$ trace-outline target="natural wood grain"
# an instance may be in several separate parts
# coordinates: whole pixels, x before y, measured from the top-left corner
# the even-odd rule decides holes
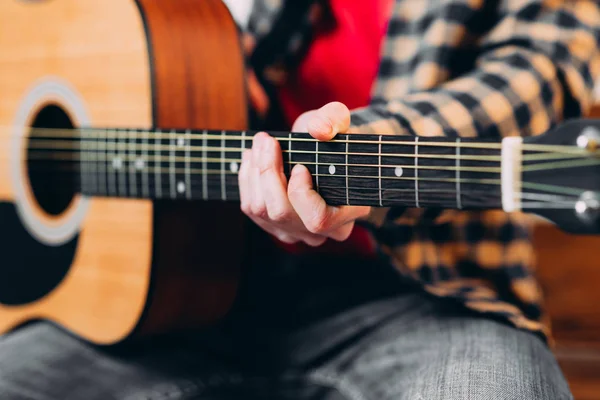
[[[87,1],[75,0],[33,2],[0,1],[0,127],[0,201],[10,201],[14,198],[7,159],[18,155],[7,151],[11,132],[3,129],[14,124],[16,111],[25,93],[39,80],[50,76],[68,83],[83,99],[92,124],[98,126],[132,126],[149,128],[152,122],[150,76],[145,34],[139,13],[134,3],[120,0]],[[99,343],[109,343],[122,339],[135,327],[144,307],[150,276],[152,225],[152,204],[147,201],[113,200],[93,200],[82,230],[74,264],[67,276],[54,292],[34,304],[17,307],[0,306],[0,331],[5,330],[28,319],[40,317],[52,319],[78,335]]]
[[[587,343],[583,344],[571,343],[565,343],[555,347],[554,352],[567,379],[576,400],[597,400],[600,392],[600,345]]]
[[[146,17],[149,38],[152,45],[154,94],[154,125],[163,128],[178,128],[242,130],[247,128],[247,110],[244,75],[244,65],[237,29],[229,12],[221,0],[204,0],[201,4],[193,0],[168,1],[140,0],[140,6]],[[216,203],[160,202],[156,204],[155,223],[156,241],[155,264],[153,274],[155,285],[147,314],[141,329],[145,332],[157,332],[179,328],[199,328],[214,323],[228,312],[236,299],[244,251],[243,238],[243,218],[237,203]],[[223,251],[225,244],[230,251]]]
[[[552,321],[553,331],[557,341],[597,342],[600,338],[600,271],[600,237],[594,236],[583,236],[567,234],[548,224],[539,224],[534,231],[534,246],[536,250],[537,266],[537,273],[545,295],[545,304]]]

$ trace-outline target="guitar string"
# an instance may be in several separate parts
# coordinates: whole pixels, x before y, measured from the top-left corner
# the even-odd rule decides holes
[[[544,204],[544,208],[561,208],[560,206],[564,206],[563,208],[573,208],[579,197],[572,197],[572,198],[536,193],[521,192],[515,193],[515,197],[520,199],[539,200],[539,204]],[[443,189],[425,189],[419,191],[422,193],[433,193],[440,192],[438,197],[434,199],[428,198],[424,198],[422,202],[437,205],[449,204],[450,208],[455,208],[454,193]],[[209,198],[221,198],[222,185],[219,180],[208,180],[208,187]],[[349,190],[369,190],[373,192],[398,192],[413,193],[412,189],[387,188],[381,189],[373,188],[355,187],[350,186]],[[474,189],[469,190],[465,190],[463,194],[468,201],[468,195],[488,195],[489,191]],[[346,186],[334,186],[324,185],[323,188],[332,189],[345,190]],[[541,208],[531,203],[522,203],[522,208]],[[366,196],[361,198],[360,194],[352,196],[358,201],[363,200],[373,200]],[[156,190],[159,185],[149,184],[148,191]],[[170,187],[167,183],[160,186],[167,191]],[[345,200],[340,204],[345,204],[346,198],[340,195],[339,200]],[[326,196],[329,200],[337,198],[335,196],[330,195]],[[123,197],[144,198],[137,196],[132,196],[127,194]],[[218,178],[219,172],[215,170],[213,176]],[[482,205],[486,203],[479,203],[480,208],[491,208]],[[200,181],[192,179],[191,183],[198,184]],[[409,201],[399,203],[408,205],[413,204]],[[103,194],[95,194],[93,195],[103,196]],[[229,181],[225,184],[231,186]],[[446,195],[448,200],[444,202]],[[236,183],[234,189],[238,188]],[[232,193],[238,193],[237,190]],[[387,198],[386,201],[391,201]]]
[[[459,171],[481,173],[490,173],[494,174],[501,173],[501,167],[448,166],[443,167],[427,165],[416,166],[412,164],[399,164],[391,165],[369,164],[363,164],[328,162],[319,163],[310,161],[299,161],[295,164],[322,166],[371,168],[402,169],[413,169],[437,171]],[[99,155],[99,152],[80,152],[72,153],[66,158],[64,153],[52,156],[43,152],[40,154],[31,154],[23,159],[40,162],[48,161],[61,162],[77,162],[85,164],[109,164],[118,160],[118,162],[132,162],[144,159],[130,153],[122,154],[116,154],[111,159],[101,160],[97,158],[91,159],[84,155],[91,154]],[[590,158],[592,159],[572,160],[530,165],[526,165],[521,168],[523,172],[595,166],[600,165],[600,159]],[[187,157],[159,156],[154,157],[149,161],[154,161],[154,166],[158,166],[161,162],[168,161],[169,163],[176,162],[199,162],[222,163],[234,163],[238,168],[242,160],[237,158]],[[147,165],[150,169],[151,162],[144,161],[144,165]],[[202,171],[195,171],[192,173],[202,173]],[[327,176],[337,176],[334,174],[324,175]],[[371,176],[378,179],[379,175]],[[76,169],[76,164],[73,169]]]
[[[543,208],[562,208],[558,205],[562,205],[566,208],[573,208],[576,202],[576,198],[571,201],[567,200],[562,200],[557,196],[535,193],[520,192],[515,194],[515,197],[542,200],[547,200],[544,204]],[[372,191],[397,192],[399,191],[412,192],[411,190],[392,188],[384,188],[378,189],[359,187],[350,187],[351,190],[363,190],[367,189]],[[472,195],[478,193],[486,194],[489,192],[471,189],[463,192],[464,196]],[[455,195],[443,189],[424,189],[423,193],[430,192],[442,191],[442,194],[448,194],[453,197]],[[555,191],[554,185],[537,185],[539,189],[550,191]],[[533,203],[523,203],[522,208],[532,209],[542,207]],[[223,175],[223,171],[219,170],[208,170],[206,175],[214,174],[212,176]],[[427,199],[426,202],[429,203],[440,204],[442,199],[439,198],[434,200]],[[562,191],[573,193],[573,189],[563,188],[558,188]],[[584,191],[579,189],[575,189],[574,195],[579,195]],[[346,190],[344,185],[339,187],[329,187],[335,189]],[[533,185],[524,181],[524,187]],[[156,190],[158,186],[153,184],[149,186]],[[220,192],[223,188],[220,184],[217,189]],[[453,202],[449,200],[448,204],[454,206]],[[208,190],[211,190],[213,181],[210,181],[211,185]],[[118,176],[119,171],[112,171]],[[169,188],[166,184],[161,187]],[[197,179],[191,182],[198,183]],[[494,182],[486,182],[489,184],[494,184]],[[329,199],[333,198],[330,195]],[[364,199],[368,199],[366,196]],[[569,206],[564,206],[566,204]]]
[[[542,190],[554,193],[576,193],[576,195],[580,195],[583,191],[583,189],[575,188],[567,188],[562,186],[538,184],[534,182],[523,181],[523,185],[537,185],[538,188],[546,188]],[[465,178],[460,180],[461,183],[481,184],[501,186],[501,179],[481,179]],[[220,175],[224,174],[229,175],[237,175],[237,172],[215,170],[193,169],[191,168],[187,170],[194,175],[212,175],[210,174]],[[419,177],[418,181],[457,183],[457,178],[429,178]],[[381,179],[386,182],[389,181],[415,181],[415,177],[392,177],[382,176]],[[379,176],[354,175],[351,179],[379,179]],[[337,176],[329,174],[310,174],[313,176],[319,175],[319,176],[331,178]],[[185,169],[181,168],[177,168],[176,173],[185,173]],[[119,174],[119,169],[113,169],[112,174]]]
[[[115,128],[116,129],[106,128],[101,129],[95,128],[74,128],[70,129],[48,128],[32,128],[26,127],[26,129],[34,133],[45,132],[53,132],[52,136],[30,135],[31,138],[39,137],[52,138],[66,137],[68,138],[87,139],[82,133],[87,134],[87,138],[98,137],[109,131],[118,133],[122,139],[141,138],[145,134],[151,134],[155,137],[168,138],[180,138],[185,134],[181,132],[163,132],[148,130],[142,130]],[[557,151],[573,153],[590,152],[577,146],[527,143],[522,143],[523,150],[556,152]],[[224,140],[241,140],[244,136],[234,136],[241,131],[221,131],[217,134],[205,129],[207,140],[221,140],[224,136]],[[463,142],[459,145],[463,148],[501,149],[502,144],[498,142]],[[447,137],[447,141],[421,141],[418,146],[449,147],[457,147],[457,142]],[[351,139],[334,139],[327,143],[341,143],[368,144],[379,145],[379,140]],[[283,134],[288,135],[285,137],[271,136],[280,141],[286,142],[290,141],[295,142],[317,142],[315,138],[289,138],[289,133],[273,132],[272,135]],[[385,140],[383,145],[415,145],[415,141],[405,140]],[[367,136],[398,137],[399,135],[390,134],[384,135],[367,134]],[[14,131],[15,127],[5,127],[0,129]],[[363,134],[344,134],[358,137]],[[291,132],[295,134],[307,134],[299,132]],[[594,153],[600,153],[600,150],[594,150]],[[201,131],[195,129],[196,133]]]
[[[600,154],[600,150],[596,150],[592,151],[572,145],[535,144],[527,143],[522,143],[523,151],[560,152],[571,154],[587,154],[591,153]],[[139,132],[132,135],[130,131],[124,131],[106,130],[121,134],[120,137],[115,136],[115,139],[121,139],[125,140],[134,139],[140,139],[140,135],[152,133],[156,137],[165,137],[173,139],[180,139],[185,134],[169,133]],[[71,139],[70,143],[75,139],[84,141],[99,138],[105,138],[105,136],[63,136],[54,137],[54,136],[33,135],[28,137],[28,141],[40,141],[67,137]],[[462,142],[466,144],[460,147],[466,148],[494,150],[500,150],[503,145],[499,142],[488,143],[482,142]],[[447,139],[447,141],[421,141],[427,144],[422,147],[449,147],[454,148],[459,145],[455,140]],[[378,145],[379,141],[359,139],[345,140],[340,138],[334,139],[321,143],[340,143],[367,144]],[[206,134],[207,140],[213,140],[240,141],[245,136],[234,136],[230,134]],[[302,142],[315,143],[319,141],[312,138],[300,138],[280,137],[274,136],[279,142]],[[387,140],[382,142],[383,145],[391,145],[414,146],[416,141],[401,141]],[[204,136],[197,133],[191,140],[201,140],[196,136]],[[394,135],[378,135],[384,138],[396,137]],[[98,142],[104,142],[104,140],[99,140]]]
[[[69,161],[90,162],[94,163],[103,162],[110,163],[112,159],[102,160],[88,160],[85,156],[91,153],[102,154],[97,152],[81,152],[71,153],[75,156],[64,157],[64,153],[53,153],[56,155],[50,156],[44,152],[40,152],[39,154],[35,153],[22,158],[22,160],[41,161]],[[390,168],[415,169],[414,164],[395,164],[391,165],[373,164],[364,164],[339,162],[323,162],[299,161],[300,164],[324,166],[334,165],[336,167],[357,167]],[[204,161],[212,163],[242,163],[240,158],[187,157],[170,157],[166,155],[151,158],[155,161],[169,161],[174,160],[178,162],[202,162]],[[437,166],[419,166],[419,169],[444,170],[454,170],[459,167],[461,171],[500,173],[501,167],[451,166],[446,166],[438,167]],[[136,155],[130,153],[122,156],[117,157],[122,161],[136,161],[144,158]]]
[[[579,154],[569,153],[545,152],[547,153],[527,154],[523,155],[523,161],[543,161],[556,159],[573,158],[578,158],[582,156],[590,157],[597,154],[583,153]],[[48,141],[44,146],[35,146],[31,141],[28,145],[29,148],[42,151],[51,150],[72,150],[77,153],[82,152],[80,142],[73,142],[69,141],[63,142]],[[184,146],[189,149],[190,154],[194,152],[240,152],[248,149],[239,147],[234,147]],[[459,159],[467,161],[479,161],[484,162],[501,161],[501,155],[492,156],[490,155],[465,155],[461,154]],[[166,145],[161,145],[157,146],[151,145],[141,146],[134,148],[140,152],[146,150],[166,150],[170,152],[183,150],[180,146]],[[419,158],[423,158],[441,160],[457,160],[456,154],[419,154]],[[114,150],[118,150],[119,146],[119,142],[111,142],[102,147],[102,142],[96,142],[93,152]],[[414,152],[409,153],[381,153],[382,157],[414,158]],[[283,149],[281,153],[304,154],[317,154],[317,151],[303,150],[293,150],[291,151]],[[356,152],[348,152],[348,155],[378,157],[380,153]],[[319,151],[318,154],[345,156],[346,152]]]
[[[393,164],[393,165],[345,163],[332,161],[319,163],[308,161],[302,161],[297,163],[312,165],[325,166],[333,165],[335,166],[348,167],[399,168],[406,169],[420,169],[446,171],[467,171],[485,173],[497,173],[501,172],[501,167],[471,166],[433,166],[421,165],[417,167],[413,164]],[[522,172],[563,168],[569,168],[600,165],[600,159],[594,158],[579,159],[559,161],[522,166]],[[90,160],[83,156],[93,154],[105,154],[95,151],[84,151],[69,153],[65,153],[75,155],[72,157],[64,157],[48,156],[48,152],[40,151],[40,154],[30,155],[22,158],[23,160],[46,161],[71,161],[90,162],[95,163],[103,161],[109,163],[110,160]],[[218,163],[241,163],[241,159],[235,158],[219,158],[183,157],[179,156],[173,157],[165,155],[163,156],[152,156],[152,160],[165,161],[165,159],[182,162],[202,162],[202,161]],[[128,160],[135,160],[144,159],[139,156],[128,151],[125,155],[117,155],[112,159],[117,158],[123,161]],[[66,155],[63,151],[62,153],[49,153],[57,155]]]
[[[222,174],[231,178],[235,177],[237,183],[238,172],[224,171],[220,169],[212,169],[176,168],[172,170],[178,175],[185,176],[185,170],[199,173],[190,173],[191,182],[200,182],[203,176],[218,182]],[[69,168],[63,168],[58,171],[45,169],[41,170],[56,180],[71,181],[77,179],[89,177],[92,175],[99,175],[96,173],[63,175],[58,172],[72,172],[73,170]],[[139,170],[134,167],[123,167],[118,169],[109,169],[102,171],[102,175],[125,176],[129,176],[133,173],[144,174],[144,172]],[[486,185],[491,186],[500,186],[501,179],[461,179],[461,183],[469,183]],[[418,178],[418,180],[436,183],[455,183],[456,179],[450,178]],[[402,181],[411,182],[417,179],[413,177],[388,177],[390,178],[382,177],[383,182],[392,184],[395,181]],[[360,186],[362,187],[351,187],[357,190],[379,190],[383,191],[388,190],[401,190],[396,188]],[[311,176],[319,176],[323,178],[343,178],[345,182],[345,175],[332,176],[325,174],[311,174]],[[562,187],[555,187],[566,193],[580,193],[577,188],[573,188],[570,191]],[[477,192],[478,190],[466,185],[462,193],[473,192]],[[425,190],[449,192],[447,188],[422,189]],[[348,179],[371,179],[371,177],[359,175]],[[333,186],[329,185],[329,187],[343,189],[347,186],[345,185]],[[415,189],[402,189],[402,191],[413,192]],[[166,183],[159,186],[170,187],[170,183]],[[481,194],[489,193],[489,190],[481,190]],[[226,180],[226,184],[230,184],[230,180]],[[553,187],[550,187],[548,191],[553,191]],[[526,187],[529,183],[524,182]],[[330,184],[336,181],[329,181]]]
[[[524,170],[528,168],[532,170],[548,169],[560,167],[563,168],[576,166],[580,166],[595,165],[598,160],[592,159],[586,159],[584,160],[577,160],[569,162],[562,161],[561,164],[556,163],[549,163],[524,167]],[[452,156],[442,157],[445,155],[438,155],[424,154],[419,157],[427,158],[428,156],[432,158],[443,158],[452,159],[456,157]],[[387,156],[392,157],[414,157],[413,153],[405,155],[394,153]],[[212,136],[230,140],[236,139],[234,137],[221,134]],[[222,149],[211,149],[211,151],[216,151],[220,150],[227,151],[240,151],[240,148],[226,148]],[[379,156],[378,154],[368,153],[348,153],[353,155],[374,156]],[[489,161],[492,156],[474,156],[479,160],[483,159]],[[589,156],[591,152],[576,148],[577,153],[583,153]],[[121,132],[134,132],[134,138],[136,138],[143,132],[135,131],[118,131]],[[384,179],[402,179],[402,177],[384,177]],[[166,134],[172,137],[178,137],[181,135],[174,133],[172,134]],[[378,164],[367,164],[363,166],[378,167]],[[349,142],[356,143],[359,141],[350,140],[346,141],[340,141],[343,142]],[[327,152],[330,154],[341,155],[339,152]],[[333,164],[336,165],[341,165],[338,163],[323,163],[323,165]],[[172,150],[177,146],[165,146]],[[305,139],[303,140],[315,142],[315,139]],[[442,143],[442,145],[452,145],[452,143]],[[560,155],[560,158],[568,158],[568,156]],[[370,177],[362,176],[362,178],[379,178],[377,177]],[[403,142],[410,145],[415,145],[411,142]],[[302,153],[314,153],[316,152],[306,151]],[[544,158],[539,158],[540,154],[537,154],[532,156],[538,156],[539,160]],[[461,154],[461,159],[465,160],[465,156]],[[115,144],[114,149],[118,149],[116,141]],[[435,146],[441,143],[430,143]],[[453,170],[457,167],[450,167],[449,170]],[[545,159],[549,158],[545,155],[541,154]],[[431,169],[442,169],[439,167],[434,167]],[[106,145],[106,150],[108,150],[110,146]],[[394,165],[395,166],[384,166],[387,167],[399,167]],[[202,151],[206,151],[206,149],[202,147]],[[106,130],[101,130],[100,132],[106,132]],[[103,142],[96,142],[96,144],[100,144]],[[465,148],[464,143],[460,145]],[[494,159],[498,159],[501,157],[494,157]],[[480,143],[479,146],[486,145]],[[320,152],[320,154],[327,154],[323,152]],[[527,155],[522,158],[527,159]],[[408,168],[410,166],[404,166],[404,168]],[[330,175],[324,174],[324,176],[332,176]],[[297,153],[302,151],[293,151]],[[223,160],[219,160],[218,162],[223,162]],[[98,153],[93,151],[90,153]],[[576,154],[573,158],[577,158]],[[345,166],[353,166],[349,164]],[[574,154],[572,153],[564,153],[567,154]],[[372,143],[378,143],[377,141]],[[203,174],[203,171],[199,172]],[[235,162],[242,161],[239,160]]]
[[[546,203],[559,204],[566,204],[564,203],[574,204],[578,199],[578,197],[572,196],[570,197],[537,193],[522,192],[514,194],[517,199],[537,200]],[[455,206],[454,193],[443,189],[420,189],[419,193],[438,194],[440,195],[434,199],[430,198],[422,198],[426,202],[437,202],[442,200],[446,197]],[[371,195],[381,192],[402,193],[406,193],[412,197],[414,190],[410,189],[392,188],[379,189],[349,186],[349,190],[371,191]],[[218,180],[213,180],[208,182],[209,191],[212,188],[216,197],[220,198],[222,186]],[[490,192],[481,189],[465,190],[464,196],[471,196],[490,195]],[[345,191],[346,187],[338,186],[323,185],[318,188],[330,189],[333,190]],[[238,184],[231,185],[228,181],[225,185],[232,189],[238,190]],[[353,199],[361,199],[360,194],[354,194]],[[376,199],[365,196],[362,199],[376,201]],[[149,185],[150,190],[158,185]],[[169,186],[162,184],[162,188],[169,188]],[[198,181],[190,181],[194,183],[198,183]]]
[[[541,190],[552,193],[560,193],[571,194],[577,196],[581,195],[586,190],[578,188],[572,188],[547,184],[539,184],[535,182],[522,181],[522,186],[534,189]],[[201,175],[207,176],[212,175],[239,175],[235,172],[218,170],[209,170],[189,168],[188,171],[196,176]],[[479,184],[497,186],[501,185],[501,179],[478,179],[466,178],[459,181],[464,184]],[[419,177],[418,181],[444,183],[456,183],[456,178],[431,178]],[[391,181],[415,181],[415,177],[381,177],[382,181],[386,182]],[[114,169],[107,173],[116,174],[129,171],[121,167],[121,169]],[[357,175],[350,178],[353,179],[375,179],[371,176]],[[310,174],[312,176],[333,177],[329,174]],[[176,173],[185,173],[185,168],[175,168]],[[344,189],[345,185],[339,187]],[[379,179],[379,176],[375,178]],[[382,188],[381,190],[387,190]]]
[[[180,138],[183,132],[166,132],[116,128],[114,129],[76,128],[69,129],[47,128],[31,128],[33,132],[48,131],[63,133],[63,135],[45,136],[48,137],[69,137],[83,139],[81,133],[88,133],[97,132],[102,135],[107,131],[113,131],[120,134],[128,138],[132,137],[137,138],[143,134],[150,134],[162,137],[173,138]],[[538,144],[523,143],[524,149],[538,151],[554,151],[558,150],[565,151],[580,151],[584,150],[574,146],[564,145]],[[244,135],[238,136],[233,136],[241,131],[221,131],[217,134],[208,132],[216,132],[215,130],[211,131],[205,130],[207,138],[214,140],[219,140],[223,138],[233,140],[240,140],[246,137]],[[496,142],[465,142],[461,147],[492,149],[500,149],[503,144]],[[430,146],[454,147],[458,146],[451,138],[446,141],[439,141],[423,142],[419,145]],[[346,143],[344,142],[368,144],[378,144],[379,141],[359,139],[346,140],[342,139],[334,139],[328,142]],[[306,134],[298,132],[285,133],[288,137],[274,137],[281,141],[291,141],[298,142],[302,141],[311,142],[316,142],[315,138],[289,138],[289,133]],[[385,144],[408,145],[414,145],[415,141],[407,141],[392,140],[383,142]],[[398,135],[389,134],[387,135],[376,135],[384,137],[394,137]],[[72,134],[79,131],[80,135]],[[275,135],[282,132],[274,132]],[[347,134],[350,135],[358,135],[356,134]]]
[[[457,182],[456,178],[433,178],[421,177],[417,178],[413,177],[397,176],[381,176],[381,179],[385,181],[415,181],[448,182]],[[225,171],[218,169],[213,170],[194,168],[187,169],[192,175],[215,174],[237,175],[237,172]],[[481,179],[469,178],[461,178],[460,183],[488,184],[499,185],[501,184],[501,180],[488,178]],[[352,179],[379,179],[380,175],[357,175],[359,174],[348,177]],[[345,178],[345,176],[319,173],[310,173],[314,177]],[[125,172],[130,170],[121,167],[119,168],[113,168],[112,173]],[[186,168],[174,168],[175,173],[185,174]],[[76,169],[71,169],[71,171],[80,171]],[[141,174],[143,171],[138,170]]]

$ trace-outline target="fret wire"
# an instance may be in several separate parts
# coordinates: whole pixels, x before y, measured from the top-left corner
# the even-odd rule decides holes
[[[418,156],[419,158],[418,149],[419,144],[418,140],[419,138],[417,135],[415,138],[415,155],[414,159],[415,167],[414,173],[415,177],[415,198],[416,208],[420,208],[419,200],[418,183],[419,178],[418,177]]]
[[[203,143],[202,158],[202,170],[204,171],[203,176],[203,183],[202,187],[203,199],[207,200],[208,196],[207,187],[207,155],[206,151],[207,145],[207,132],[205,129],[203,132],[202,143]]]
[[[176,188],[175,165],[175,151],[177,144],[177,140],[176,136],[171,139],[171,147],[169,155],[170,161],[169,165],[170,189],[171,198],[176,198],[177,196]],[[175,131],[171,131],[171,133],[175,133]]]
[[[154,170],[155,174],[155,190],[157,198],[162,198],[162,187],[161,174],[160,155],[161,135],[157,135],[155,138],[155,152],[154,156],[155,160]],[[160,130],[157,131],[160,132]]]
[[[456,155],[456,201],[458,209],[462,209],[461,195],[460,176],[460,138],[457,138]]]
[[[185,139],[186,143],[185,150],[185,170],[186,192],[186,197],[191,200],[192,194],[192,187],[190,181],[191,180],[190,175],[190,156],[191,134],[191,130],[186,130]]]
[[[109,142],[112,146],[111,160],[110,161],[114,175],[115,195],[119,196],[120,187],[119,186],[119,170],[115,167],[118,165],[119,155],[119,148],[117,140],[117,136],[118,134],[116,130],[111,130],[114,136],[112,142]]]
[[[117,144],[119,155],[119,169],[118,167],[119,173],[119,189],[125,197],[128,196],[127,183],[127,172],[125,168],[126,164],[125,160],[127,155],[127,143],[126,139],[124,140],[117,139]]]
[[[226,198],[225,181],[225,162],[221,161],[221,199],[226,202],[227,196]],[[224,151],[225,145],[225,131],[222,131],[223,135],[221,139],[221,148],[222,146],[221,155],[221,156],[222,161],[225,157]]]
[[[143,197],[150,197],[149,191],[148,172],[148,152],[147,145],[148,147],[149,134],[144,131],[142,139],[143,144],[142,153],[142,187]]]
[[[91,165],[90,164],[91,187],[92,193],[98,193],[97,174],[97,162],[96,151],[94,147],[98,143],[97,140],[89,142],[88,147],[91,152],[89,157]]]
[[[89,153],[86,158],[89,163],[90,163],[85,170],[88,181],[86,185],[87,186],[87,190],[91,193],[95,193],[94,183],[93,176],[94,167],[93,165],[94,163],[92,159],[93,144],[91,141],[85,140],[87,143],[85,147],[87,150],[88,148]]]
[[[319,185],[319,176],[318,165],[319,167],[318,158],[319,153],[318,149],[319,141],[314,142],[316,143],[315,162],[317,175],[316,173],[316,188],[318,191]]]
[[[381,157],[382,149],[382,135],[379,135],[379,147],[378,145],[379,153],[379,159],[378,163],[379,171],[379,176],[378,180],[379,186],[379,203],[381,207],[383,206],[382,197],[382,178],[381,180],[382,174],[382,167],[381,169],[382,163],[382,155]],[[345,167],[348,168],[348,166]]]
[[[346,204],[349,205],[350,205],[349,198],[349,187],[348,189],[349,184],[348,171],[349,167],[347,166],[346,166],[345,170],[346,174]],[[346,164],[348,164],[348,155],[349,151],[348,147],[349,145],[349,141],[346,141],[346,149],[345,160]]]
[[[88,192],[87,188],[88,182],[85,176],[88,165],[86,161],[86,152],[85,148],[86,144],[85,138],[83,138],[83,130],[81,133],[81,139],[79,143],[78,143],[80,151],[81,156],[80,175],[80,184],[82,192]]]
[[[291,175],[292,167],[292,134],[290,131],[289,135],[288,150],[288,166],[290,175]]]
[[[99,193],[103,193],[108,194],[108,185],[106,177],[106,169],[107,155],[105,149],[100,150],[98,144],[96,149],[98,153],[98,164],[99,164],[97,169],[98,173],[98,179]],[[105,144],[107,141],[107,132],[105,132],[104,138]]]
[[[109,195],[116,195],[117,188],[116,187],[116,183],[117,179],[116,172],[113,161],[115,158],[115,153],[108,150],[108,145],[111,138],[108,134],[108,132],[114,132],[109,130],[107,133],[107,153],[109,160],[110,164],[108,164],[109,176]],[[114,145],[112,150],[115,150]],[[116,131],[115,133],[115,140],[116,138]]]
[[[134,168],[130,168],[130,185],[131,189],[130,191],[132,195],[132,196],[137,197],[137,182],[136,171],[135,167],[136,157],[135,146],[137,138],[136,135],[132,135],[133,137],[134,138],[130,138],[130,152],[134,156],[130,158],[133,158]]]
[[[238,171],[241,169],[242,165],[242,160],[243,154],[245,151],[246,150],[245,145],[245,141],[246,131],[242,131],[242,138],[240,155],[239,160],[235,160],[235,162],[239,163],[239,165],[237,169]]]

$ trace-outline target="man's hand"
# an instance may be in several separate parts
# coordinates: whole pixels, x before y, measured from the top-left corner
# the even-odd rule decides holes
[[[262,131],[254,136],[252,150],[246,150],[243,154],[241,167],[239,173],[239,182],[242,211],[264,230],[286,243],[304,242],[312,246],[320,246],[328,237],[341,242],[346,240],[353,229],[355,220],[369,214],[370,207],[345,206],[339,207],[328,206],[325,201],[312,187],[312,179],[309,171],[304,165],[296,165],[293,169],[288,183],[284,174],[281,149],[277,140]],[[337,102],[332,102],[319,109],[304,113],[297,119],[292,128],[293,132],[307,132],[316,139],[323,141],[331,140],[336,134],[346,132],[350,124],[350,112],[346,106]]]

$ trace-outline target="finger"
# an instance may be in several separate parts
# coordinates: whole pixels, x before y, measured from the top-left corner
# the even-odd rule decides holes
[[[252,157],[250,158],[249,173],[248,181],[250,186],[251,197],[250,208],[250,215],[256,218],[265,219],[267,218],[267,213],[260,182],[260,172],[257,165],[254,162],[254,154],[256,150],[252,148]]]
[[[353,230],[355,225],[355,221],[353,220],[332,231],[328,234],[328,237],[340,242],[344,241],[349,238]]]
[[[327,238],[327,237],[319,235],[310,234],[302,237],[302,241],[308,245],[312,247],[316,247],[320,246],[326,242]]]
[[[295,121],[292,127],[292,131],[295,132],[308,132],[308,122],[312,116],[312,115],[316,113],[316,110],[311,110],[301,114]]]
[[[312,181],[310,173],[306,167],[302,165],[297,165],[293,168],[292,173],[288,186],[288,196],[291,204],[309,232],[316,234],[325,235],[358,218],[368,215],[370,207],[349,206],[335,207],[328,206],[325,201],[312,187]]]
[[[327,104],[314,112],[311,116],[310,114],[307,121],[307,132],[316,139],[323,141],[331,140],[339,133],[346,132],[350,125],[350,111],[345,105],[339,102],[333,102]]]
[[[260,132],[255,135],[253,140],[254,156],[253,163],[258,166],[260,183],[268,217],[271,221],[281,223],[290,222],[294,219],[295,213],[288,199],[287,192],[287,180],[283,171],[283,164],[280,146],[276,139],[263,132]]]
[[[308,233],[299,234],[291,233],[281,228],[277,225],[267,220],[250,216],[249,218],[258,226],[263,230],[282,242],[289,244],[295,244],[302,241],[310,246],[316,247],[321,245],[328,239],[324,236]]]
[[[337,102],[333,102],[327,104],[319,109],[308,111],[300,115],[293,124],[292,131],[297,132],[308,132],[315,135],[320,140],[329,140],[338,133],[342,133],[348,130],[350,125],[350,111],[344,104]]]
[[[242,154],[242,160],[240,168],[238,174],[238,181],[240,196],[241,209],[244,214],[249,215],[251,214],[251,208],[250,208],[252,197],[252,191],[250,186],[249,175],[250,174],[252,151],[250,150],[245,150]]]

